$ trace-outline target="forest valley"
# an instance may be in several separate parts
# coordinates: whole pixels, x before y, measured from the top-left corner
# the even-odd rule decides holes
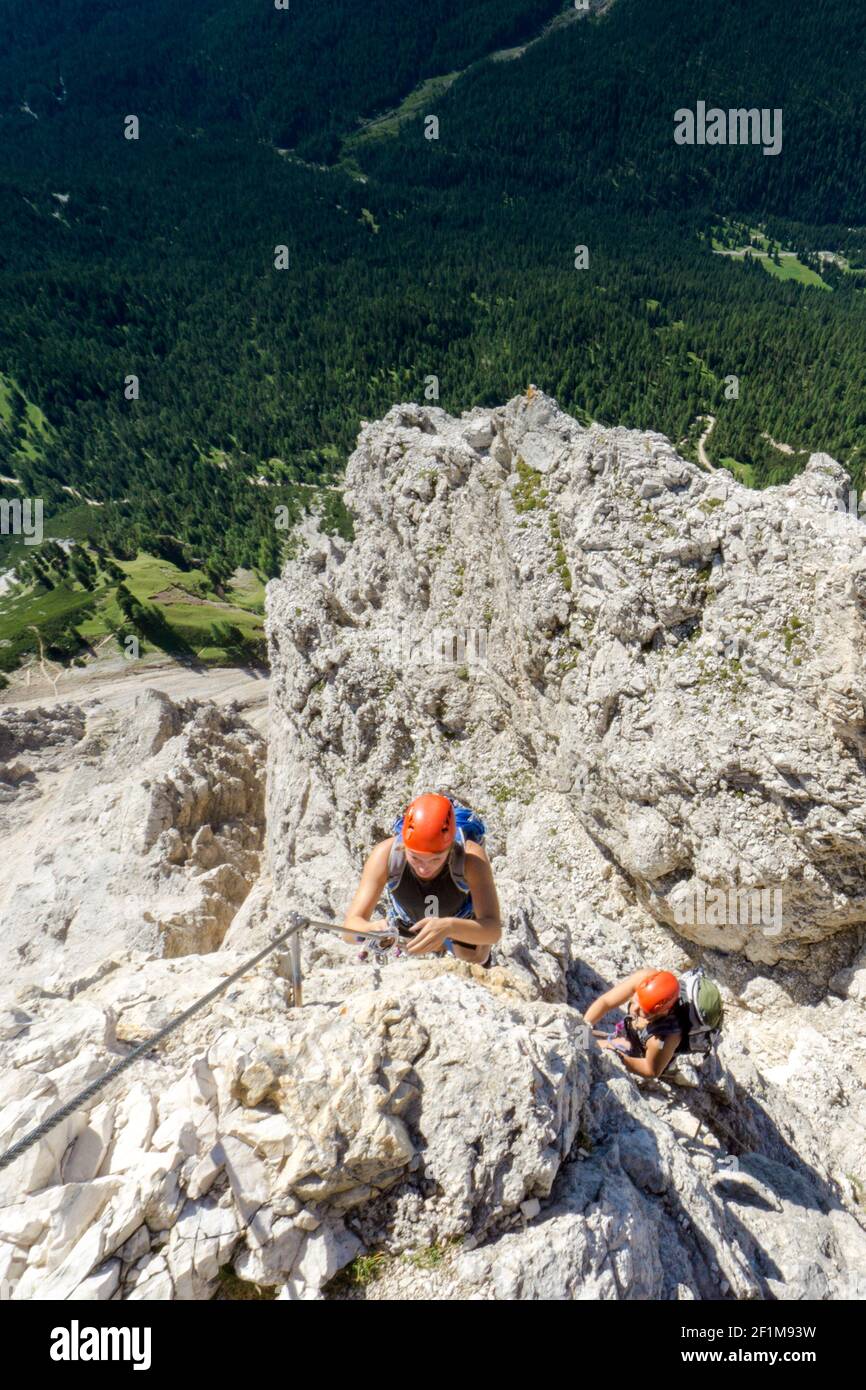
[[[866,15],[828,0],[763,0],[713,7],[672,0],[662,10],[623,0],[563,24],[573,6],[552,0],[429,0],[420,25],[414,0],[299,2],[280,14],[214,0],[205,14],[153,0],[123,10],[71,0],[51,22],[23,0],[9,0],[0,24],[0,496],[44,500],[44,548],[0,535],[0,669],[10,671],[50,642],[85,659],[93,645],[135,634],[145,645],[171,637],[189,660],[247,660],[260,641],[263,586],[290,552],[293,532],[275,529],[276,508],[320,511],[326,529],[352,535],[338,482],[362,420],[380,418],[395,402],[422,399],[431,375],[439,380],[439,405],[451,412],[510,399],[533,381],[578,419],[662,432],[691,460],[711,415],[710,460],[755,487],[790,479],[815,449],[832,453],[861,488],[866,440],[866,163],[862,157]],[[729,142],[753,109],[773,118],[754,145],[713,144],[714,117],[727,114]],[[672,111],[695,117],[694,144],[672,140]],[[138,116],[140,139],[122,139],[122,119]],[[425,119],[435,113],[441,138],[424,139]],[[589,248],[587,269],[574,268],[575,244]],[[138,400],[123,391],[130,374],[139,378]],[[276,269],[275,247],[286,246],[288,269]]]

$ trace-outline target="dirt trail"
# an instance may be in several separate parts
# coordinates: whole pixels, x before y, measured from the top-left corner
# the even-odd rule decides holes
[[[269,675],[248,668],[228,667],[196,669],[180,664],[162,656],[145,658],[137,662],[128,662],[121,656],[113,655],[94,662],[83,668],[62,668],[60,677],[50,677],[35,665],[14,674],[0,698],[0,719],[4,705],[29,708],[71,701],[79,703],[97,701],[109,711],[130,708],[141,689],[150,688],[160,690],[174,700],[193,698],[224,704],[235,700],[240,703],[249,722],[261,733],[267,731]]]
[[[707,454],[705,446],[708,439],[716,423],[716,417],[709,415],[699,417],[708,422],[707,427],[698,442],[698,454],[699,460],[704,467],[708,469],[713,469],[715,467]]]

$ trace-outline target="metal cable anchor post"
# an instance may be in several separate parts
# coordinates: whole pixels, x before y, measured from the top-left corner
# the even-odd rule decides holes
[[[301,932],[305,924],[303,919],[293,914],[296,925],[296,929],[290,939],[291,975],[294,1007],[301,1008],[303,1004],[303,988],[301,954]]]
[[[300,965],[300,935],[305,927],[311,926],[310,917],[304,917],[303,912],[290,912],[288,921],[292,923],[292,934],[289,940],[289,950],[292,962],[292,1003],[296,1009],[303,1008],[303,971]]]

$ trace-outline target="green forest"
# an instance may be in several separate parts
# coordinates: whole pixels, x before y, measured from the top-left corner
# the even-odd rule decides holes
[[[312,505],[331,529],[352,532],[339,492],[317,486],[338,481],[360,425],[440,380],[440,405],[450,411],[503,402],[534,382],[580,419],[662,431],[692,458],[703,414],[715,415],[711,457],[757,487],[790,478],[814,448],[831,452],[862,485],[866,452],[866,88],[866,11],[837,0],[692,0],[595,2],[589,16],[552,0],[290,0],[213,0],[206,6],[179,6],[166,0],[64,0],[50,7],[0,0],[0,498],[43,497],[51,549],[40,559],[16,537],[0,537],[0,567],[18,565],[18,590],[0,599],[0,671],[47,640],[76,660],[100,631],[167,645],[151,594],[179,590],[213,607],[205,638],[175,624],[173,640],[204,659],[256,659],[260,640],[250,617],[291,533],[274,527],[277,506],[292,520]],[[700,102],[783,111],[783,151],[674,144],[674,111]],[[217,610],[238,608],[232,633]],[[578,246],[587,247],[587,268],[574,267]]]

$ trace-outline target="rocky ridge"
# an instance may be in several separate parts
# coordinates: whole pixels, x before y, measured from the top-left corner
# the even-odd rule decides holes
[[[636,1299],[862,1297],[865,1291],[863,957],[861,614],[859,527],[834,509],[847,484],[837,464],[818,454],[796,482],[758,495],[680,459],[663,436],[581,427],[533,390],[502,408],[453,419],[437,409],[403,405],[363,430],[346,479],[357,537],[351,545],[306,526],[299,553],[268,591],[272,668],[266,868],[251,891],[228,900],[219,926],[172,951],[147,934],[143,903],[132,902],[125,958],[97,978],[67,948],[60,989],[36,977],[3,997],[0,1145],[4,1148],[78,1088],[229,974],[302,909],[317,917],[341,913],[365,853],[413,792],[436,786],[483,812],[506,928],[490,971],[447,960],[365,964],[335,936],[304,932],[305,1007],[292,1008],[287,953],[280,948],[0,1177],[0,1274],[17,1298],[210,1298],[222,1267],[293,1298]],[[728,1020],[717,1060],[679,1063],[673,1083],[638,1083],[592,1045],[578,1012],[610,979],[646,961],[677,970],[699,959],[722,985]],[[223,760],[210,797],[252,748],[240,718],[162,711],[175,739],[200,722],[202,772]],[[731,889],[783,890],[781,918],[680,922],[684,900]],[[169,826],[146,796],[136,822],[159,832],[135,853],[170,863],[179,830],[184,893],[195,880],[195,815],[180,824],[172,796]],[[380,1279],[330,1281],[373,1253]],[[81,740],[77,714],[60,739]]]

